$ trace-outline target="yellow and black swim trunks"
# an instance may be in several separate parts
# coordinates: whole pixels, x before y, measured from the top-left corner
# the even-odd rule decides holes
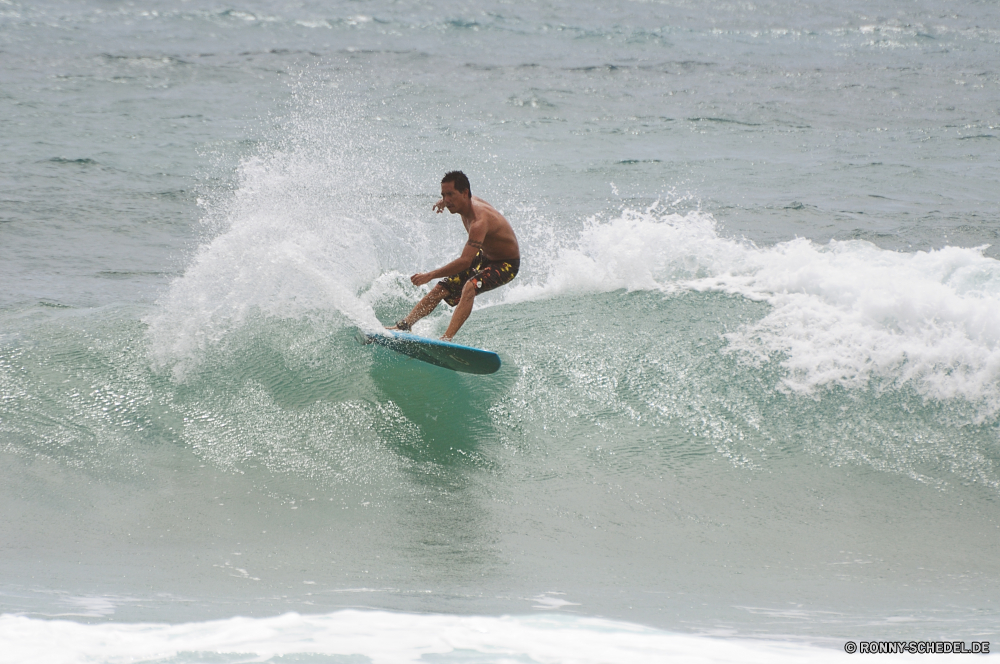
[[[493,261],[486,259],[481,250],[474,258],[471,266],[458,274],[445,278],[438,282],[449,291],[444,301],[454,307],[459,303],[464,285],[471,279],[476,279],[476,295],[496,288],[510,282],[518,274],[520,259],[512,259]]]

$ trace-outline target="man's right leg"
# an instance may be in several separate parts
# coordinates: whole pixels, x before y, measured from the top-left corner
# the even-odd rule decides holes
[[[444,298],[448,296],[448,290],[439,283],[426,295],[417,304],[410,313],[401,321],[411,328],[418,321],[432,312]],[[401,329],[395,326],[391,329]]]

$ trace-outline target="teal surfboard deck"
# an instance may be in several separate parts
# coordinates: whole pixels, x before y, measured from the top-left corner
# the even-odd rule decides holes
[[[359,332],[359,338],[366,343],[375,343],[413,358],[458,372],[478,374],[490,374],[495,372],[501,367],[501,361],[498,355],[494,352],[444,341],[427,338],[396,330],[386,330],[382,332]]]

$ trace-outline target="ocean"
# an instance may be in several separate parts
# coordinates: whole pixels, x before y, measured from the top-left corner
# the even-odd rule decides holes
[[[842,661],[858,642],[1000,642],[1000,6],[991,0],[762,0],[753,2],[508,0],[494,3],[390,0],[0,0],[0,662],[98,663],[387,662],[561,663]],[[399,320],[427,290],[408,278],[453,260],[466,240],[458,216],[433,214],[443,173],[456,169],[511,222],[521,242],[522,270],[512,283],[482,296],[455,341],[499,352],[504,366],[489,377],[454,373],[356,342],[355,333]],[[438,337],[451,316],[444,304],[414,331]]]

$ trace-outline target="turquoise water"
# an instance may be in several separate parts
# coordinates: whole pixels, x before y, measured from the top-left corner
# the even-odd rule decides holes
[[[996,633],[1000,478],[1000,287],[997,142],[997,7],[986,3],[563,4],[278,3],[0,3],[0,506],[0,633],[15,646],[3,661],[306,661],[661,661],[664,656],[746,661],[834,657],[846,640],[989,640]],[[431,212],[442,173],[459,167],[518,230],[524,261],[516,282],[483,297],[456,341],[497,351],[504,367],[492,376],[462,376],[355,342],[355,330],[400,318],[422,294],[406,277],[451,261],[465,241],[457,218]],[[442,308],[415,329],[429,337],[442,333],[450,314]],[[391,634],[402,645],[389,652],[378,636]]]

